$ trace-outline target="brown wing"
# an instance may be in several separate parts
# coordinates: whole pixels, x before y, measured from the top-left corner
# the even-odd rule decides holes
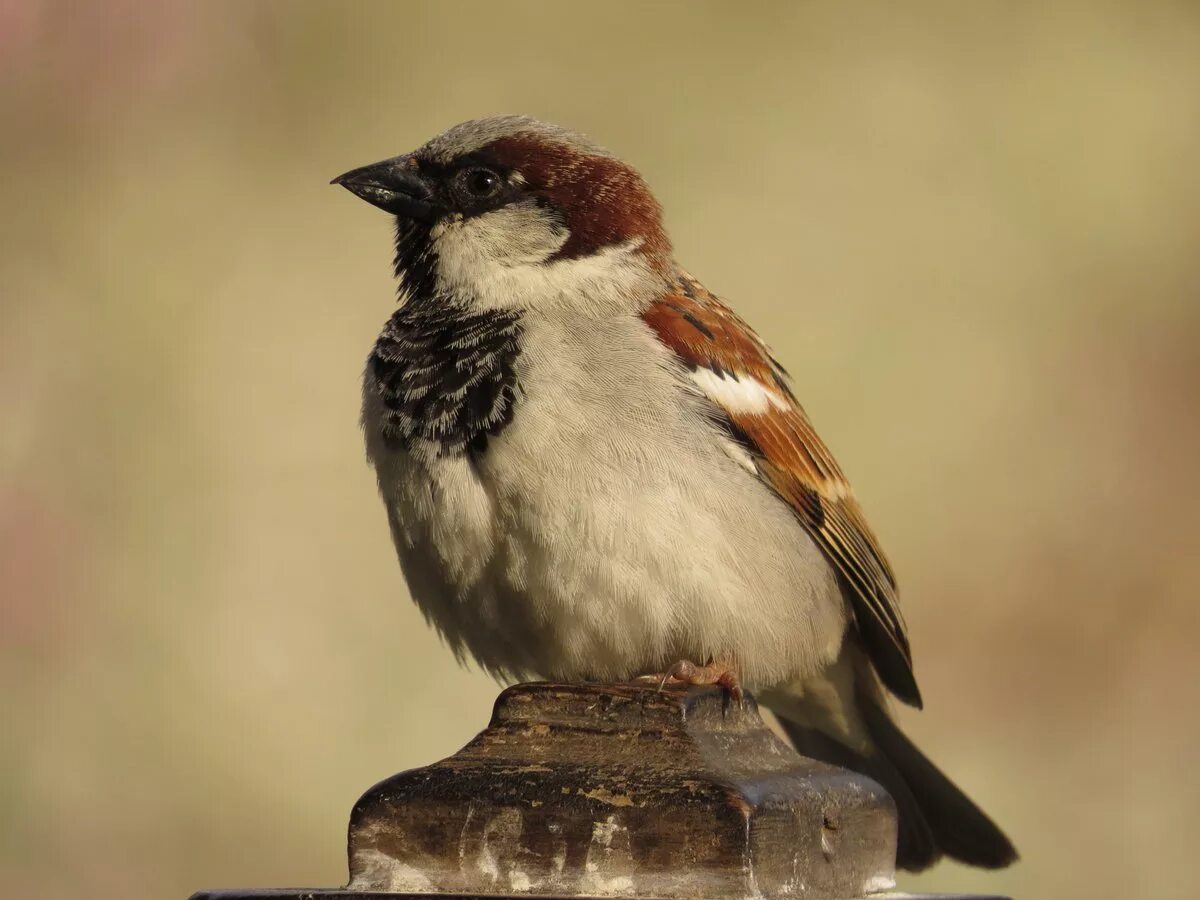
[[[689,367],[731,434],[750,453],[760,477],[791,507],[840,575],[854,612],[856,627],[883,683],[900,699],[920,708],[922,702],[913,674],[910,648],[898,602],[894,575],[842,472],[787,385],[787,375],[752,329],[690,275],[681,273],[671,291],[642,315],[661,341]]]

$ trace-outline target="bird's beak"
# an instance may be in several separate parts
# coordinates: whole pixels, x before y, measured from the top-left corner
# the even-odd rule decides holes
[[[430,222],[436,218],[439,209],[430,180],[421,174],[413,157],[406,155],[351,170],[333,179],[330,183],[340,185],[367,202],[397,216]]]

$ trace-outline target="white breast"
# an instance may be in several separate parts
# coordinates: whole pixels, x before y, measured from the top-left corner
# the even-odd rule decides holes
[[[476,461],[388,450],[373,433],[374,397],[369,377],[363,419],[402,565],[415,601],[459,653],[467,651],[488,669],[507,674],[572,679],[621,679],[663,669],[681,657],[703,662],[712,657],[736,661],[747,684],[764,686],[814,673],[836,658],[845,626],[845,609],[832,570],[787,506],[725,450],[720,432],[706,418],[702,397],[637,315],[607,314],[585,319],[550,310],[526,314],[518,373],[523,393],[512,422]]]

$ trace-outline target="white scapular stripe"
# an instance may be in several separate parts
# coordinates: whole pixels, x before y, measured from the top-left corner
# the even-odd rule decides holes
[[[710,369],[700,366],[692,374],[692,379],[708,397],[732,413],[765,413],[772,407],[785,410],[787,404],[782,397],[751,376],[742,374],[736,379],[731,376],[720,375]]]

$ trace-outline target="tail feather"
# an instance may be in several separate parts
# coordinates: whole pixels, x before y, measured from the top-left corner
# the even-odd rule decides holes
[[[886,757],[878,754],[869,756],[858,753],[828,735],[779,716],[779,722],[798,751],[806,756],[865,775],[880,784],[894,800],[899,826],[897,849],[897,866],[910,871],[919,871],[927,868],[939,860],[942,854],[932,830],[916,797],[904,779]]]
[[[903,734],[880,704],[860,691],[858,705],[868,730],[881,756],[893,767],[917,801],[923,818],[938,848],[947,855],[967,864],[992,869],[1005,867],[1018,859],[1015,847],[995,823]]]
[[[895,800],[899,825],[896,866],[915,872],[929,867],[945,855],[968,864],[986,868],[1001,868],[1017,860],[1016,850],[998,826],[901,732],[873,691],[874,680],[860,674],[851,688],[847,677],[834,692],[841,710],[840,728],[830,728],[839,718],[830,716],[829,695],[810,690],[804,694],[774,698],[781,702],[768,702],[799,753],[866,775],[879,783]],[[852,667],[838,666],[843,675]]]

